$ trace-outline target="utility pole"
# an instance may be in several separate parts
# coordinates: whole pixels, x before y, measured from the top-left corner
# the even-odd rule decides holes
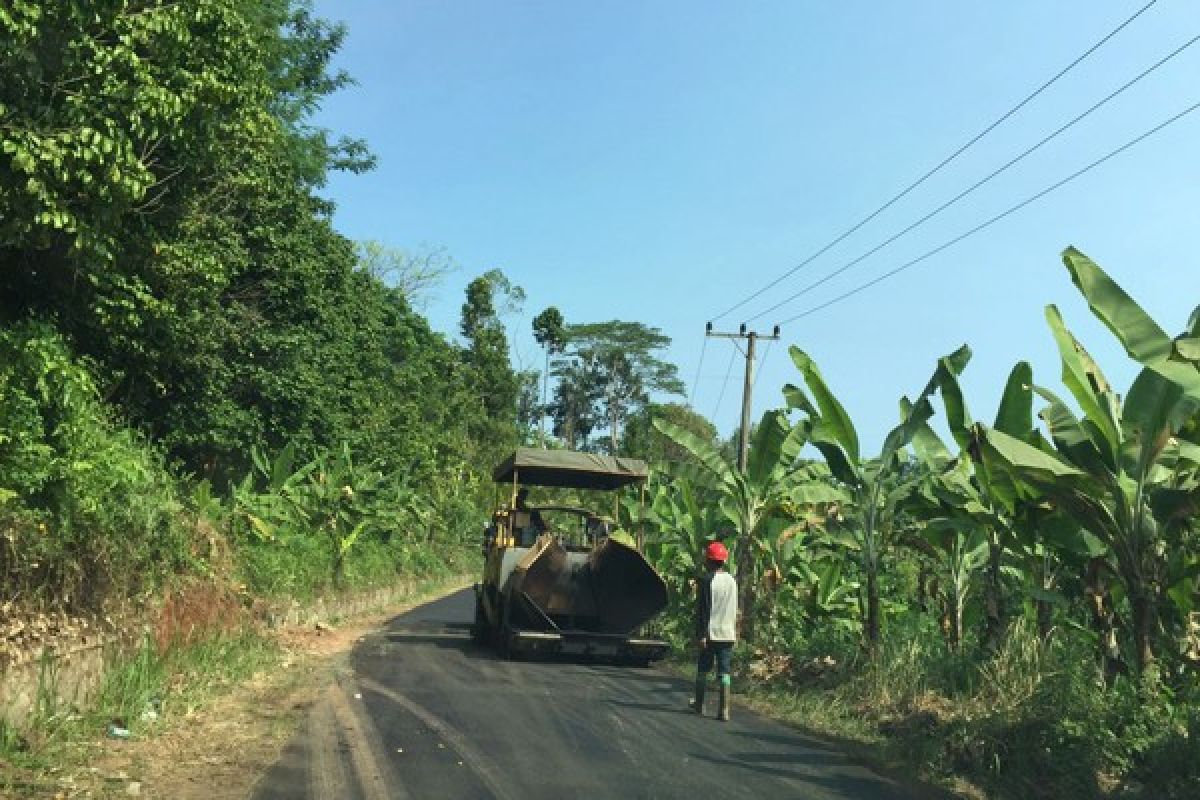
[[[712,322],[707,322],[706,327],[706,336],[716,338],[727,338],[735,341],[745,339],[747,344],[744,354],[746,360],[737,460],[737,469],[744,474],[747,468],[752,407],[752,391],[754,383],[754,375],[756,351],[756,345],[759,340],[773,341],[780,339],[780,327],[776,324],[770,336],[760,334],[754,331],[748,331],[745,324],[740,325],[738,332],[714,332]]]
[[[548,382],[550,362],[550,348],[547,344],[545,348],[545,369],[543,375],[541,399],[541,405],[539,417],[539,441],[541,449],[546,449],[545,432],[547,395],[548,391]]]
[[[706,336],[733,339],[736,346],[738,341],[745,338],[747,345],[743,352],[746,360],[737,460],[737,468],[744,476],[747,470],[752,408],[752,395],[757,341],[761,339],[772,341],[780,339],[780,328],[777,324],[769,337],[748,330],[746,324],[742,324],[737,332],[714,332],[712,321],[706,324]],[[737,550],[737,560],[739,576],[739,606],[741,610],[739,625],[741,636],[748,641],[752,641],[754,637],[754,552],[750,539],[751,530],[739,531]]]

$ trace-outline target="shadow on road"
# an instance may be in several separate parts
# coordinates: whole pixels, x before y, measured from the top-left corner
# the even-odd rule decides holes
[[[475,642],[468,633],[470,626],[466,624],[452,623],[437,623],[386,629],[375,641],[376,645],[384,642],[387,646],[430,645],[439,649],[457,651],[466,659],[491,662],[504,661],[515,663],[550,664],[567,664],[590,667],[600,674],[625,680],[652,680],[660,682],[671,679],[651,668],[633,664],[627,664],[609,657],[568,654],[543,654],[527,653],[508,659],[500,657],[491,646]],[[676,691],[671,687],[659,687],[653,691]],[[371,639],[363,643],[370,647]]]
[[[421,632],[390,632],[381,637],[392,643],[419,644],[430,644],[440,647],[466,650],[471,648],[473,643],[468,635],[453,631],[439,632],[435,631]]]
[[[696,716],[695,712],[688,708],[680,706],[676,704],[654,703],[642,703],[614,700],[608,702],[612,705],[628,709],[644,711],[650,711],[671,714],[681,714],[691,716]]]
[[[756,777],[768,775],[805,784],[811,787],[820,787],[845,797],[880,798],[907,798],[912,796],[899,785],[869,773],[838,754],[808,751],[792,753],[770,754],[730,754],[724,757],[715,756],[705,753],[690,753],[690,758],[720,767],[744,770]],[[795,768],[789,769],[764,764],[790,765]],[[855,772],[864,773],[860,778]]]
[[[744,737],[770,744],[820,750],[831,750],[827,743],[811,736],[775,734],[752,731],[733,731],[735,735]]]

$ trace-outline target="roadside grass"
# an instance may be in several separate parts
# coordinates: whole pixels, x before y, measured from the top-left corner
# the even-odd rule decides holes
[[[273,639],[251,626],[228,633],[220,633],[187,646],[173,646],[161,653],[151,640],[145,640],[131,656],[117,663],[107,671],[94,711],[86,716],[90,729],[99,730],[112,723],[137,735],[150,731],[167,719],[183,717],[203,704],[206,699],[253,674],[278,662],[281,650]]]
[[[173,645],[160,650],[150,638],[145,638],[135,651],[109,665],[91,708],[84,710],[56,703],[54,678],[44,670],[38,686],[36,711],[21,729],[0,721],[0,759],[10,768],[0,771],[0,790],[24,792],[40,785],[48,774],[62,770],[66,764],[85,762],[98,737],[114,735],[147,736],[201,708],[215,696],[257,672],[279,663],[281,651],[275,641],[254,627],[249,627],[218,633],[187,644]]]
[[[918,627],[893,626],[874,660],[849,643],[840,650],[827,636],[754,650],[741,645],[735,653],[735,702],[825,738],[855,757],[893,776],[930,783],[967,798],[1049,798],[1072,800],[1133,797],[1178,800],[1200,797],[1200,697],[1194,684],[1168,686],[1152,677],[1141,685],[1122,677],[1106,685],[1097,670],[1088,642],[1066,636],[1042,643],[1028,626],[1018,620],[1000,650],[986,655],[974,641],[952,654],[936,635]],[[679,647],[670,665],[691,678],[694,652]]]
[[[22,796],[51,792],[54,776],[87,763],[103,738],[112,736],[109,726],[127,730],[132,738],[150,738],[180,723],[248,679],[281,663],[285,655],[275,634],[253,623],[161,648],[147,636],[134,651],[108,665],[90,708],[83,710],[56,702],[57,677],[51,659],[43,662],[33,715],[19,728],[0,720],[0,796]],[[443,560],[411,584],[405,594],[407,600],[418,604],[444,591],[449,584],[474,573],[470,552],[465,552]],[[330,623],[341,624],[345,618],[335,618]],[[366,615],[384,609],[365,610]]]

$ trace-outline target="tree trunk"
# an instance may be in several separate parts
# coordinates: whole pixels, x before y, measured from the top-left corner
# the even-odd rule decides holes
[[[866,573],[867,595],[866,633],[866,642],[869,653],[874,655],[877,651],[880,634],[880,601],[878,583],[877,564],[869,561],[864,564]]]
[[[1141,677],[1154,662],[1151,637],[1157,614],[1156,603],[1152,593],[1145,585],[1139,582],[1137,586],[1131,586],[1130,600],[1132,615],[1132,624],[1137,674]]]
[[[952,593],[948,610],[949,620],[948,641],[951,651],[956,653],[960,650],[963,637],[964,594],[955,587]]]
[[[930,578],[930,572],[924,561],[920,561],[919,570],[917,580],[917,589],[916,604],[919,610],[923,613],[928,613],[929,609],[929,597],[927,584]]]
[[[620,420],[619,415],[619,409],[616,408],[614,402],[614,407],[610,412],[611,453],[614,457],[618,455],[619,451],[620,432],[619,427]]]
[[[550,363],[550,349],[548,345],[545,348],[545,369],[543,373],[542,387],[541,406],[539,410],[539,438],[541,448],[545,449],[546,445],[545,436],[546,410],[547,402],[548,383]]]
[[[1041,599],[1035,601],[1037,631],[1040,639],[1044,641],[1049,639],[1052,629],[1052,608],[1050,603]]]
[[[1127,668],[1121,659],[1114,621],[1115,615],[1107,588],[1107,582],[1103,572],[1107,567],[1103,559],[1092,559],[1087,566],[1085,594],[1099,640],[1100,655],[1106,679],[1111,679],[1119,674],[1127,672]]]
[[[738,602],[740,613],[740,639],[745,642],[753,642],[756,636],[755,623],[755,566],[754,549],[750,543],[750,533],[743,533],[739,539],[736,553],[738,573],[737,573],[739,596]]]
[[[340,591],[344,588],[345,580],[345,559],[339,548],[334,554],[332,579],[333,583],[333,587],[336,591]]]
[[[1035,599],[1036,624],[1039,637],[1044,643],[1049,639],[1053,625],[1053,609],[1049,601],[1039,597]],[[1047,592],[1053,588],[1053,583],[1048,566],[1048,560],[1049,556],[1044,554],[1040,561],[1040,565],[1034,570],[1038,586],[1042,591]]]
[[[1001,568],[1001,560],[1003,549],[994,532],[989,538],[989,562],[984,585],[985,625],[984,646],[990,653],[998,650],[1004,635],[1005,615]]]

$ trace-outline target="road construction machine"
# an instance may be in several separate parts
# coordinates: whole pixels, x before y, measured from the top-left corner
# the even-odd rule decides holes
[[[570,451],[520,448],[495,468],[492,476],[498,487],[496,505],[484,539],[485,566],[482,581],[475,586],[476,607],[472,633],[477,641],[493,645],[505,657],[558,654],[604,658],[622,662],[646,664],[663,657],[668,650],[667,642],[643,634],[646,625],[668,605],[666,584],[641,553],[643,532],[614,531],[621,492],[632,489],[638,492],[639,503],[644,502],[647,467],[642,461]],[[614,510],[612,519],[586,508],[564,505],[529,506],[525,499],[530,486],[613,493]]]

